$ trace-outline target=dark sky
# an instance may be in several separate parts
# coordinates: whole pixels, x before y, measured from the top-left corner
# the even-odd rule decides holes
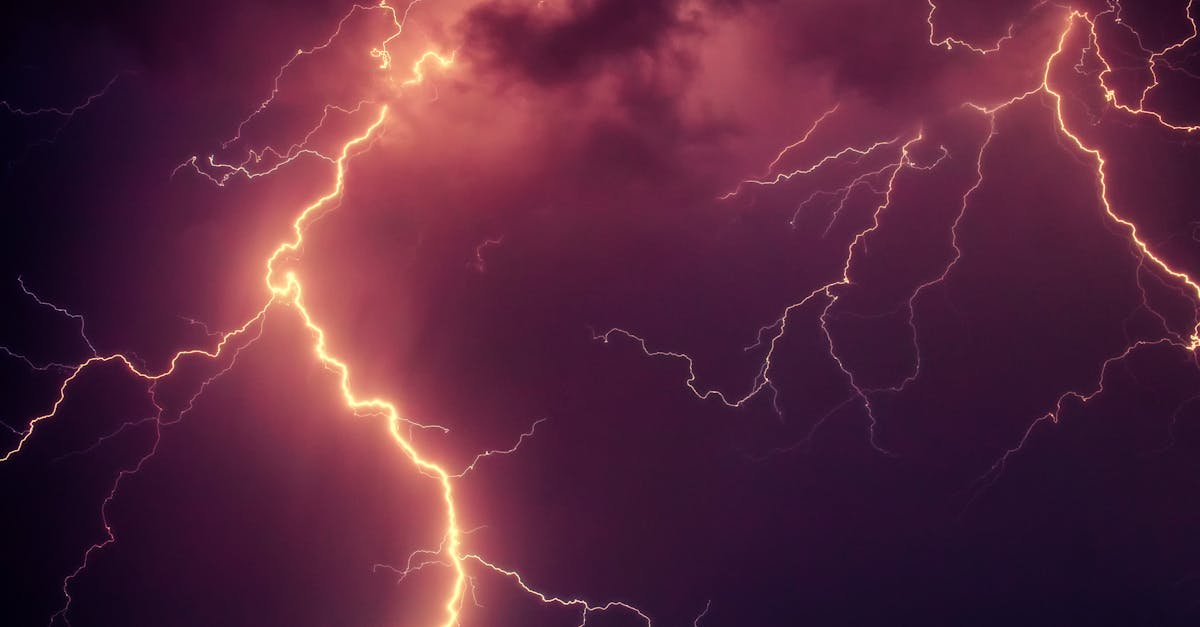
[[[1120,4],[893,0],[451,0],[357,6],[342,2],[44,3],[0,9],[0,373],[0,581],[0,625],[533,625],[789,626],[1200,625],[1200,284],[1200,75],[1199,6],[1180,0]],[[269,260],[302,214],[302,244]]]

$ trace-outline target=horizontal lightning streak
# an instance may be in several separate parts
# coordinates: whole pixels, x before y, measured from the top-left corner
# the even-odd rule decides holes
[[[0,106],[10,113],[16,115],[31,117],[45,115],[53,115],[65,118],[69,118],[88,107],[95,101],[105,95],[122,74],[116,74],[98,91],[88,96],[78,104],[69,108],[65,108],[56,106],[35,108],[20,107],[7,100],[0,100]]]

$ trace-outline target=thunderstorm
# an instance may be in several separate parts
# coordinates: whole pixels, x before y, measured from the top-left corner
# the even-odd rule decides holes
[[[245,3],[10,6],[6,12],[0,100],[4,324],[0,326],[0,480],[4,625],[593,625],[1195,625],[1200,618],[1200,5],[1193,0],[815,0],[397,0],[296,3]]]

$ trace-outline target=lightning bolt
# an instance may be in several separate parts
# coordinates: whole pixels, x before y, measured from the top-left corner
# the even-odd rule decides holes
[[[57,120],[46,135],[37,138],[23,148],[21,153],[5,165],[10,167],[24,158],[34,147],[53,144],[75,118],[79,114],[92,106],[94,102],[106,96],[124,72],[113,75],[100,89],[88,95],[75,105],[63,106],[32,106],[15,104],[9,99],[0,100],[0,108],[12,115],[32,120],[49,118]]]
[[[487,263],[484,254],[487,249],[500,246],[504,241],[504,235],[497,237],[492,237],[486,238],[475,247],[473,258],[467,265],[481,274],[487,271]]]
[[[59,106],[30,107],[17,105],[6,99],[0,101],[0,106],[11,114],[27,117],[52,116],[68,119],[92,105],[92,103],[106,95],[121,74],[116,74],[99,90],[89,95],[76,105],[67,107]]]

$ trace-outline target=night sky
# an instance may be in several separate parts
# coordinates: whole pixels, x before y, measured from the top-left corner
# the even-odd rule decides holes
[[[10,4],[0,19],[0,626],[27,626],[767,626],[1171,626],[1200,624],[1200,9],[1189,1],[765,0],[399,0],[356,6],[346,1],[131,2]]]

